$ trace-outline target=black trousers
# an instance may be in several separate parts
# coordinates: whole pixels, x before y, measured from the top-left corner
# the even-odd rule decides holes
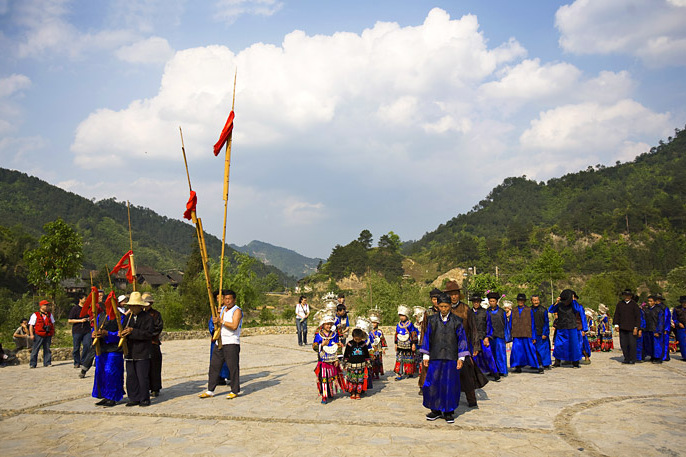
[[[463,363],[463,367],[460,371],[460,379],[461,389],[465,394],[468,404],[472,405],[477,403],[475,391],[476,385],[477,383],[474,374],[474,369],[472,357],[466,357]]]
[[[150,362],[150,366],[149,387],[150,391],[155,391],[159,392],[162,388],[161,376],[162,362],[162,355],[160,345],[154,343],[152,346]]]
[[[637,337],[633,335],[633,331],[629,330],[622,330],[620,329],[619,333],[620,340],[620,344],[623,354],[625,361],[630,362],[636,362],[637,346]]]
[[[150,367],[150,359],[145,359],[143,360],[126,360],[126,388],[129,400],[139,402],[150,399],[149,385]]]
[[[240,392],[239,371],[239,363],[240,345],[236,344],[226,344],[220,349],[216,346],[214,347],[210,363],[209,370],[208,391],[214,391],[220,379],[220,373],[223,365],[225,362],[229,370],[229,384],[233,393],[237,394]]]

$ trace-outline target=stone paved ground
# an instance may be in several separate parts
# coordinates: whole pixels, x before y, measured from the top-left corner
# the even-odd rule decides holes
[[[200,400],[196,395],[205,388],[210,346],[207,340],[164,341],[163,391],[150,408],[126,408],[123,403],[111,409],[96,408],[91,397],[92,373],[80,380],[70,362],[56,362],[52,368],[7,367],[0,370],[0,389],[3,401],[0,407],[0,453],[3,457],[38,455],[164,455],[303,456],[314,453],[338,456],[369,455],[459,455],[521,456],[686,455],[686,397],[682,386],[686,379],[686,364],[677,356],[658,367],[649,363],[630,366],[620,365],[621,353],[593,353],[593,363],[580,369],[558,368],[541,375],[533,373],[512,374],[500,383],[490,383],[479,392],[479,409],[466,409],[462,401],[455,424],[426,421],[415,378],[396,382],[389,376],[375,383],[370,395],[356,402],[341,395],[327,406],[319,403],[313,374],[315,355],[310,348],[296,346],[295,335],[263,335],[243,337],[241,357],[241,395],[235,400],[226,400],[227,387],[217,387],[218,397]],[[385,358],[386,370],[393,368],[392,350]]]

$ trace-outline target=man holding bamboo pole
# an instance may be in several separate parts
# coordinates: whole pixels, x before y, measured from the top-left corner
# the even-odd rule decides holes
[[[231,389],[226,399],[232,399],[237,397],[240,390],[239,367],[240,343],[240,336],[242,324],[242,311],[236,304],[236,293],[231,290],[224,290],[221,295],[223,304],[218,317],[213,319],[216,326],[222,330],[220,338],[221,348],[218,346],[213,349],[209,370],[207,391],[200,394],[200,398],[209,398],[215,396],[214,391],[221,378],[220,374],[224,362],[229,368],[229,384]]]

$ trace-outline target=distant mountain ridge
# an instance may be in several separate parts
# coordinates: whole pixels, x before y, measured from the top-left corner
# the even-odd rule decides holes
[[[0,168],[0,226],[9,227],[17,226],[27,233],[37,238],[43,234],[42,229],[43,225],[60,217],[83,237],[84,268],[101,268],[106,265],[113,266],[129,248],[128,220],[126,203],[111,198],[95,202],[52,185],[38,178],[30,176],[22,172]],[[159,271],[184,270],[188,256],[197,245],[196,230],[192,225],[162,216],[147,208],[133,205],[130,207],[132,226],[132,236],[137,265],[147,265]],[[293,284],[294,280],[276,267],[258,262],[253,268],[260,278],[272,273],[276,274],[281,284],[288,285]],[[209,234],[205,234],[209,257],[218,258],[221,250],[221,240]],[[225,254],[227,260],[232,263],[234,249],[228,248]]]
[[[240,252],[246,253],[251,256],[258,259],[267,265],[272,265],[285,273],[298,279],[305,277],[317,271],[317,265],[324,259],[306,257],[292,250],[260,241],[254,240],[244,246],[231,245],[229,246]]]

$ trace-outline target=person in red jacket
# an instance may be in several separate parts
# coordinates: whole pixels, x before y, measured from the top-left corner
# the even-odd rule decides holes
[[[50,313],[51,303],[47,300],[42,300],[39,304],[40,310],[31,315],[29,322],[29,326],[30,338],[34,341],[29,364],[30,368],[36,368],[37,365],[38,353],[41,347],[43,348],[43,363],[45,367],[51,366],[51,353],[50,346],[52,337],[55,332],[54,324],[55,322],[54,316]]]

